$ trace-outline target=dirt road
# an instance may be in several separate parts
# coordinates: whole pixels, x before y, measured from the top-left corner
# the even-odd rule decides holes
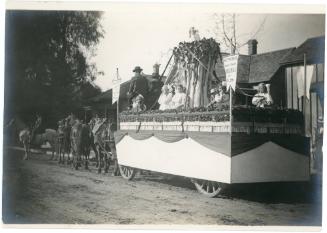
[[[209,199],[197,192],[190,181],[186,178],[154,173],[143,175],[137,174],[133,181],[128,181],[120,177],[112,177],[107,174],[97,174],[93,165],[90,171],[82,170],[76,171],[66,165],[60,165],[55,161],[49,161],[49,155],[41,154],[33,154],[29,161],[22,161],[23,151],[4,149],[3,201],[3,222],[11,223],[92,224],[195,224],[218,225],[310,225],[317,226],[321,224],[321,202],[318,190],[315,186],[305,186],[285,184],[271,184],[230,186],[222,197]]]

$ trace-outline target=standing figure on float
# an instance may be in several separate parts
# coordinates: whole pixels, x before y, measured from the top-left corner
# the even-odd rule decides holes
[[[135,98],[139,95],[143,96],[146,106],[147,104],[147,98],[149,90],[148,82],[147,80],[141,73],[143,69],[139,66],[136,66],[133,71],[135,74],[134,76],[131,80],[129,88],[127,95],[129,101],[129,105],[132,106],[133,102],[135,102]]]

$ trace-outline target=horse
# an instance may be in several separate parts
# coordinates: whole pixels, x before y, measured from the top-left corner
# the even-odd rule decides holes
[[[60,164],[60,163],[64,164],[65,162],[65,155],[67,152],[67,164],[70,164],[71,158],[70,160],[71,144],[71,128],[72,128],[69,123],[68,120],[64,119],[58,122],[58,131],[57,129],[58,135],[58,149],[59,159],[58,163]]]
[[[113,174],[114,176],[119,175],[118,163],[117,161],[115,144],[113,138],[113,130],[112,128],[113,124],[104,120],[97,130],[94,135],[94,143],[97,150],[98,158],[98,173],[101,173],[102,168],[104,168],[104,172],[107,173],[109,172],[110,161],[114,161],[114,170]]]
[[[82,162],[84,162],[85,169],[88,169],[88,163],[91,146],[91,142],[92,140],[90,132],[90,127],[86,124],[82,124],[82,123],[78,121],[72,126],[71,135],[71,145],[73,157],[73,161],[72,165],[77,171],[79,167],[81,167]]]
[[[96,118],[92,118],[88,124],[90,130],[89,131],[90,135],[89,135],[91,140],[90,141],[90,145],[95,154],[96,164],[96,168],[100,167],[99,166],[98,157],[98,153],[97,149],[95,145],[94,138],[95,140],[93,129],[95,128],[97,120]]]
[[[99,172],[100,174],[103,167],[106,174],[109,170],[109,164],[108,155],[110,152],[107,147],[105,141],[105,137],[107,125],[106,122],[102,121],[103,122],[98,122],[93,129],[94,137],[94,142],[97,153],[97,163],[96,167],[98,168],[98,174]]]
[[[57,143],[58,134],[57,134],[56,130],[50,129],[45,129],[45,132],[40,134],[35,134],[35,130],[39,127],[40,123],[41,122],[35,122],[37,123],[33,127],[29,127],[25,124],[18,118],[13,119],[16,123],[17,128],[22,128],[19,132],[19,139],[22,144],[23,144],[25,153],[23,159],[26,160],[28,159],[30,152],[30,147],[33,146],[40,146],[46,142],[48,142],[50,145],[52,149],[52,155],[51,159],[53,159]]]

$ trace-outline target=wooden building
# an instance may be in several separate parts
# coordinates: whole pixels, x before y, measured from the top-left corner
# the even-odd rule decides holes
[[[325,37],[322,36],[308,39],[298,47],[290,54],[282,60],[281,65],[285,71],[286,79],[286,92],[285,96],[287,108],[297,109],[303,112],[305,117],[305,134],[311,138],[311,160],[312,162],[311,167],[314,172],[322,173],[322,145],[323,135],[324,111],[324,86],[325,48]],[[307,98],[303,96],[299,98],[299,93],[303,89],[307,89],[306,94]],[[304,71],[306,69],[306,77],[303,77]]]
[[[293,50],[291,54],[284,58],[281,63],[282,66],[285,71],[286,79],[286,94],[285,99],[287,100],[286,104],[286,108],[297,109],[301,111],[305,111],[306,118],[308,118],[309,125],[308,132],[314,133],[315,128],[317,128],[317,123],[319,118],[323,118],[323,107],[324,73],[324,62],[325,40],[325,36],[321,37],[311,38],[307,40],[297,48]],[[299,77],[299,69],[304,69],[305,65],[307,70],[309,66],[312,67],[312,74],[307,73],[308,85],[307,89],[311,90],[309,95],[307,101],[304,101],[304,97],[298,98],[299,88],[299,80],[303,77]]]

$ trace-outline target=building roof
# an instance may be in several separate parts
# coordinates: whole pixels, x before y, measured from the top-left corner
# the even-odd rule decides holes
[[[251,68],[250,69],[251,63],[251,56],[247,55],[240,55],[238,60],[237,75],[237,82],[240,83],[248,83],[249,79],[250,72]]]
[[[95,102],[107,102],[111,103],[112,95],[112,89],[110,89],[96,96],[91,98],[88,100],[90,103]],[[129,86],[130,84],[130,80],[129,80],[125,82],[123,82],[120,86],[120,99],[125,98],[126,98],[126,94],[128,91]]]
[[[283,65],[294,65],[305,62],[304,61],[304,54],[306,54],[306,59],[308,64],[315,64],[324,63],[325,51],[325,36],[318,36],[320,37],[309,38],[281,61],[282,66]]]
[[[239,56],[237,76],[239,83],[256,83],[268,81],[275,75],[282,65],[288,65],[299,64],[304,62],[304,52],[306,55],[307,63],[310,64],[324,63],[325,40],[325,36],[321,36],[319,37],[309,38],[297,48],[294,47],[260,54],[250,55],[241,55]],[[222,63],[218,61],[218,62],[215,68],[218,77],[221,78],[225,76],[225,71]],[[229,54],[223,54],[223,56],[227,56]]]
[[[96,96],[89,99],[88,98],[88,102],[100,102],[104,100],[107,100],[112,98],[112,89],[111,89],[109,90],[108,90]]]
[[[286,49],[280,50],[259,54],[250,56],[250,65],[249,78],[248,82],[251,83],[261,82],[268,81],[272,78],[279,69],[280,67],[280,62],[294,50],[294,48],[290,48]]]
[[[112,89],[110,89],[88,100],[89,103],[96,102],[102,102],[111,103],[112,95]],[[120,86],[120,100],[125,99],[127,99],[127,95],[126,95],[129,89],[130,84],[131,80],[130,80],[123,82]],[[149,83],[158,82],[159,79],[153,77],[153,75],[148,75],[144,74],[143,76],[147,79]]]
[[[260,54],[250,55],[239,55],[237,75],[237,83],[254,83],[268,81],[273,77],[280,67],[280,62],[296,48],[289,48],[287,49],[279,50]],[[218,61],[218,62],[215,68],[218,77],[221,78],[225,76],[225,71],[222,62]],[[222,55],[226,57],[226,54]]]

